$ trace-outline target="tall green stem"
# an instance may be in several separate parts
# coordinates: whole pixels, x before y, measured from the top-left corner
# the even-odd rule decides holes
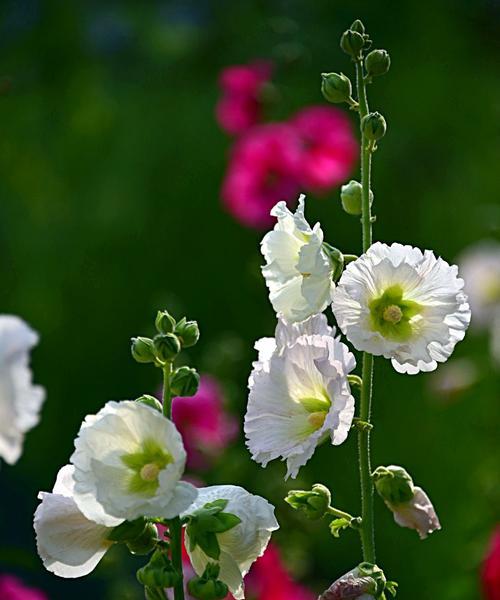
[[[181,576],[179,583],[174,588],[174,600],[184,600],[184,583],[182,557],[182,526],[179,516],[169,521],[169,526],[171,557],[172,563],[175,569]],[[172,372],[172,363],[167,363],[163,369],[163,392],[162,396],[163,402],[163,414],[169,419],[171,419],[172,405],[172,398],[170,380]]]
[[[359,429],[358,434],[358,446],[361,489],[362,511],[362,525],[360,531],[364,561],[375,563],[375,551],[373,501],[373,485],[371,477],[370,444],[370,429]],[[362,196],[362,236],[363,250],[365,253],[372,243],[372,221],[370,197],[371,163],[372,152],[361,128],[361,174]],[[362,384],[360,396],[360,417],[362,421],[370,422],[373,379],[373,356],[365,352],[363,356],[362,371]],[[356,75],[360,122],[369,113],[362,61],[358,60],[356,64]]]

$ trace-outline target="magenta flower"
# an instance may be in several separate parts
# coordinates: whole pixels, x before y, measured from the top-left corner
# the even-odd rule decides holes
[[[228,211],[238,220],[245,225],[257,228],[268,228],[274,220],[270,215],[270,210],[279,201],[295,202],[300,190],[298,175],[302,153],[302,142],[295,127],[285,123],[277,123],[258,126],[252,129],[238,141],[233,149],[222,189],[222,197]]]
[[[303,190],[319,194],[324,193],[344,182],[350,174],[354,166],[358,152],[358,146],[349,119],[344,112],[336,108],[327,106],[311,106],[300,111],[289,121],[296,129],[302,140],[303,150],[300,167],[299,177]]]
[[[48,597],[41,591],[37,589],[25,586],[23,582],[18,578],[12,575],[6,574],[0,574],[0,598],[3,600],[48,600]]]
[[[232,135],[240,135],[261,120],[262,111],[261,94],[263,86],[269,81],[272,73],[272,63],[262,61],[244,65],[237,65],[228,67],[221,72],[219,83],[223,93],[216,106],[216,117],[221,129]]]
[[[187,463],[189,468],[199,470],[208,468],[212,460],[218,456],[235,437],[238,431],[237,419],[225,413],[223,393],[218,383],[211,377],[202,374],[198,391],[194,397],[175,397],[172,406],[172,419],[182,436],[187,455]]]
[[[485,599],[490,600],[500,600],[500,524],[493,533],[488,551],[483,563],[481,574],[481,581]]]

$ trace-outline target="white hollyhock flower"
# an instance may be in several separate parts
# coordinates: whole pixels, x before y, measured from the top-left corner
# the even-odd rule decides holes
[[[45,397],[45,392],[43,388],[32,384],[32,373],[29,367],[29,351],[38,343],[38,336],[20,317],[9,315],[0,315],[0,455],[8,464],[13,464],[21,457],[25,433],[38,423],[40,410]]]
[[[75,468],[73,477],[75,481],[74,499],[86,517],[104,525],[110,525],[108,514],[117,519],[133,520],[141,516],[174,518],[189,506],[196,496],[196,488],[180,479],[184,471],[186,454],[181,437],[174,424],[159,412],[143,404],[131,401],[114,402],[110,401],[95,415],[87,416],[75,441],[75,451],[70,459]]]
[[[202,575],[208,563],[217,561],[220,566],[219,579],[226,584],[236,600],[244,599],[243,578],[248,572],[253,562],[263,554],[267,546],[273,531],[277,530],[279,526],[274,515],[274,507],[266,500],[259,496],[251,494],[241,487],[232,485],[222,485],[202,488],[198,489],[198,496],[196,500],[182,516],[188,516],[208,503],[223,499],[229,501],[223,512],[236,515],[241,522],[224,533],[216,534],[220,549],[220,556],[218,561],[209,557],[197,546],[191,551],[189,537],[186,531],[186,546],[193,567],[197,575]]]
[[[354,414],[354,400],[351,394],[347,376],[355,367],[355,359],[346,346],[334,337],[335,331],[328,326],[325,315],[317,315],[299,324],[289,324],[280,319],[276,331],[276,338],[263,338],[256,343],[259,355],[249,379],[250,392],[244,427],[248,447],[254,460],[265,466],[270,461],[280,457],[287,462],[287,477],[295,478],[299,470],[312,456],[317,445],[329,437],[333,445],[341,444],[347,437]]]
[[[433,371],[439,362],[445,362],[451,354],[457,342],[463,339],[470,320],[471,313],[463,290],[464,282],[457,276],[457,267],[448,265],[443,259],[435,257],[432,252],[395,243],[390,246],[377,241],[361,257],[347,266],[334,293],[332,308],[340,328],[356,349],[390,358],[395,369],[402,373],[416,374],[420,371]]]
[[[490,327],[495,317],[500,311],[500,244],[492,241],[483,241],[466,249],[459,259],[460,270],[465,282],[465,290],[468,295],[471,308],[474,316],[473,325],[477,327],[486,328]]]
[[[38,496],[41,501],[35,512],[34,521],[34,526],[37,538],[37,549],[46,569],[61,577],[70,578],[80,577],[92,572],[112,544],[107,538],[113,528],[100,525],[86,518],[79,509],[73,498],[74,488],[73,475],[74,467],[69,464],[60,469],[52,493],[40,492]]]
[[[330,302],[334,285],[332,279],[332,266],[329,258],[323,248],[323,233],[318,222],[312,229],[304,217],[304,195],[299,197],[299,204],[295,214],[291,213],[284,202],[280,202],[272,208],[271,215],[278,217],[278,221],[273,230],[267,233],[261,242],[261,250],[267,264],[262,269],[270,294],[271,303],[278,314],[291,321],[302,321],[314,314],[322,312]]]

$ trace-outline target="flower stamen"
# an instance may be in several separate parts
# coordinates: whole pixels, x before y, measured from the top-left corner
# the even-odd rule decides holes
[[[156,480],[158,476],[160,469],[157,464],[153,463],[147,463],[141,468],[140,472],[140,476],[144,481],[151,482]]]
[[[403,317],[403,313],[401,309],[398,305],[393,304],[386,307],[384,311],[382,316],[384,320],[390,323],[395,324],[399,323]]]

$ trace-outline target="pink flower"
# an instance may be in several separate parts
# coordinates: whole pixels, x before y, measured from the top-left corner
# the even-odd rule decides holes
[[[282,199],[289,203],[296,200],[300,187],[297,175],[302,155],[302,143],[296,129],[289,124],[277,123],[258,126],[252,129],[236,143],[231,156],[222,190],[222,197],[227,209],[234,217],[245,225],[257,228],[267,228],[274,220],[270,215],[271,208]]]
[[[271,542],[262,557],[258,559],[245,579],[245,594],[247,598],[258,600],[315,600],[316,596],[306,588],[294,582],[283,563],[280,554],[279,549]]]
[[[231,135],[239,135],[260,121],[262,110],[260,96],[263,86],[271,78],[272,66],[269,62],[257,62],[247,65],[239,65],[231,66],[223,70],[218,81],[223,93],[216,106],[216,117],[221,128]]]
[[[302,140],[303,148],[299,176],[302,186],[305,190],[321,194],[342,183],[348,178],[354,166],[358,152],[358,145],[349,120],[345,113],[336,108],[327,106],[311,106],[300,111],[292,118],[291,123],[297,130]]]
[[[481,575],[482,585],[485,599],[490,600],[500,600],[500,526],[497,527],[492,536],[488,552],[483,563]]]
[[[210,461],[223,451],[226,446],[234,439],[238,431],[237,420],[224,411],[224,399],[222,391],[218,383],[211,377],[207,375],[202,375],[198,391],[194,397],[175,397],[172,406],[172,419],[182,436],[188,457],[187,463],[190,468],[199,470],[210,467]]]
[[[48,598],[42,591],[30,587],[26,587],[22,581],[13,575],[5,574],[0,574],[0,598],[3,600],[48,600]]]

